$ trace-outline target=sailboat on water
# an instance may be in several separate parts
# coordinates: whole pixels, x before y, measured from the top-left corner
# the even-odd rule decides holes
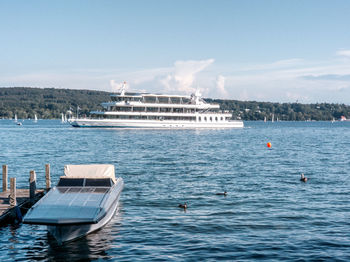
[[[18,126],[22,126],[22,123],[20,122],[18,122],[17,115],[16,113],[15,116],[14,121]]]
[[[66,117],[62,112],[61,114],[61,123],[66,123],[67,121]]]
[[[35,114],[34,118],[34,122],[37,123],[38,119],[37,120],[37,115]]]
[[[271,122],[274,122],[274,114],[272,114],[272,118]]]

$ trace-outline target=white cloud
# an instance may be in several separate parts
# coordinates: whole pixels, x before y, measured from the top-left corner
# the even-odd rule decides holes
[[[350,59],[342,59],[336,58],[329,60],[315,61],[293,58],[268,63],[216,65],[213,59],[199,60],[177,61],[170,67],[148,68],[141,70],[101,69],[74,69],[62,71],[31,72],[15,75],[0,75],[0,86],[18,86],[47,87],[100,90],[114,92],[119,89],[123,81],[127,81],[130,91],[182,94],[188,95],[199,88],[204,97],[245,100],[280,102],[293,102],[297,100],[304,103],[317,102],[323,102],[350,103]],[[345,49],[340,52],[343,56],[348,55]]]
[[[216,80],[216,85],[217,91],[218,91],[220,96],[223,97],[228,97],[228,94],[226,90],[225,89],[225,77],[221,75],[219,75]]]
[[[264,101],[279,102],[294,102],[297,100],[302,103],[323,102],[349,103],[350,97],[350,82],[349,78],[350,72],[350,60],[342,60],[334,59],[332,60],[317,61],[295,60],[296,63],[285,66],[286,63],[281,63],[277,62],[266,64],[266,70],[263,70],[265,64],[252,65],[244,70],[234,70],[230,72],[225,72],[226,78],[225,87],[231,99]],[[277,66],[270,66],[273,64]]]
[[[116,83],[116,81],[114,80],[110,80],[110,85],[112,89],[113,90],[117,91],[118,90],[121,88],[121,84],[123,83]]]
[[[120,92],[122,87],[125,85],[125,90],[127,91],[129,87],[128,83],[125,81],[117,83],[115,80],[110,80],[110,85],[112,89],[112,92]]]
[[[339,56],[350,58],[350,50],[346,50],[343,49],[339,50],[335,53]]]
[[[170,73],[165,76],[160,78],[160,83],[165,87],[166,91],[181,93],[188,93],[195,92],[196,88],[193,85],[197,74],[202,71],[214,62],[214,59],[210,59],[206,60],[201,60],[197,61],[193,60],[185,61],[176,61],[173,69]]]

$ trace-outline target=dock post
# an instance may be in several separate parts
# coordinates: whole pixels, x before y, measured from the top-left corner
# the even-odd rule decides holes
[[[30,173],[30,177],[29,181],[30,191],[29,190],[30,196],[30,201],[33,202],[34,202],[36,187],[36,174],[34,170],[31,170]]]
[[[11,208],[16,206],[17,205],[16,196],[16,178],[10,178],[10,193],[9,197],[10,197],[9,201],[10,205]]]
[[[45,171],[46,177],[46,189],[48,192],[51,187],[50,172],[50,164],[46,164],[45,167],[45,169],[46,173]]]
[[[2,168],[2,172],[3,188],[3,192],[6,192],[8,189],[8,167],[7,165],[3,165]]]

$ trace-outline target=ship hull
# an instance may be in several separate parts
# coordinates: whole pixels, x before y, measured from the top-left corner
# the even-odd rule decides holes
[[[116,212],[118,205],[121,191],[116,200],[113,205],[109,210],[105,217],[95,224],[75,225],[48,225],[47,228],[51,235],[53,235],[56,240],[59,244],[75,240],[100,229],[108,223],[112,218]]]
[[[181,121],[151,120],[115,120],[93,119],[76,119],[70,123],[73,127],[106,128],[139,128],[170,129],[177,129],[198,128],[243,128],[244,126],[243,121],[232,121],[210,122]]]

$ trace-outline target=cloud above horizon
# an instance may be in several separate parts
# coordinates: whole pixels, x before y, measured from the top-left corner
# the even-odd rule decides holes
[[[350,50],[341,49],[342,50],[338,50],[336,53],[336,55],[345,57],[350,58]]]
[[[219,75],[216,80],[216,87],[218,92],[221,97],[227,97],[228,95],[227,91],[225,89],[225,79],[227,78],[223,77],[225,76]]]
[[[339,59],[338,56],[347,57],[349,50],[338,50],[335,57],[327,60],[315,61],[297,58],[293,58],[275,61],[268,63],[232,64],[217,64],[214,59],[192,60],[178,60],[168,67],[150,68],[139,70],[103,69],[76,69],[57,71],[28,72],[20,75],[0,75],[0,86],[21,86],[103,90],[104,91],[115,92],[119,90],[123,82],[127,80],[129,91],[165,93],[188,95],[199,89],[204,97],[243,100],[268,101],[275,102],[293,102],[297,100],[304,103],[317,102],[323,102],[350,103],[350,59]]]
[[[196,75],[205,69],[209,66],[214,63],[214,59],[208,59],[206,60],[200,60],[176,61],[172,70],[164,77],[160,77],[159,81],[164,87],[166,92],[177,93],[193,93],[196,91],[196,87],[194,86],[194,82],[196,78]]]

